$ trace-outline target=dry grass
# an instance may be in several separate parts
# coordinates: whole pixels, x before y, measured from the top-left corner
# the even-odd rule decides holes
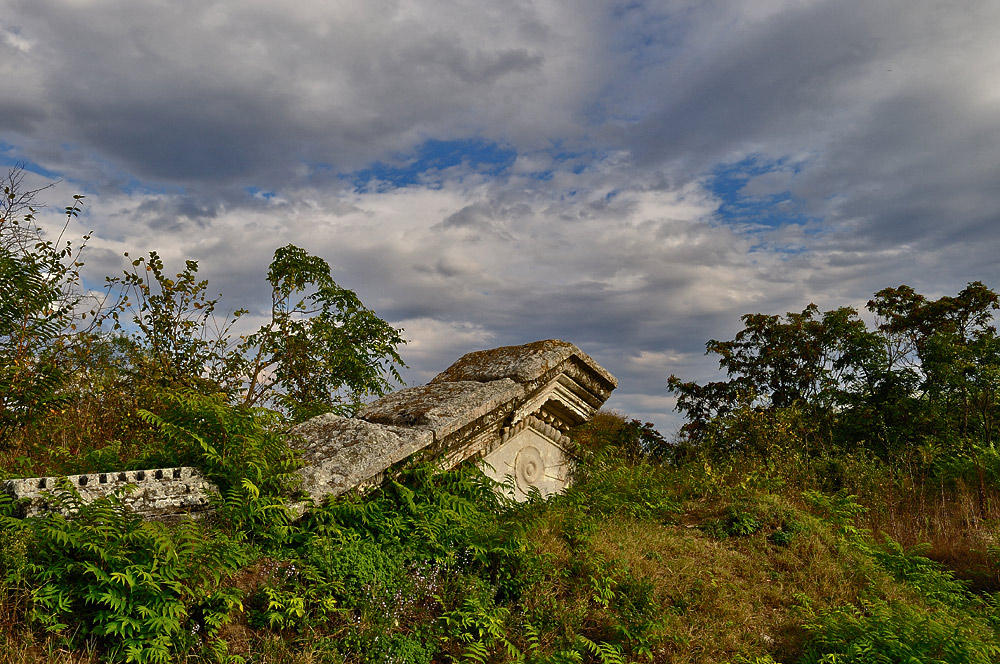
[[[88,647],[72,650],[67,648],[63,639],[56,637],[48,637],[39,640],[24,628],[15,628],[0,631],[0,664],[97,664],[100,660],[95,649]]]
[[[85,385],[81,378],[68,389],[69,399],[50,408],[44,416],[18,431],[17,435],[0,447],[0,473],[23,477],[73,474],[121,467],[136,455],[143,445],[151,440],[151,429],[134,415],[138,409],[149,405],[142,403],[135,387],[113,381],[104,386]]]
[[[844,471],[844,489],[858,496],[858,501],[868,509],[861,525],[877,536],[885,535],[900,543],[906,549],[917,547],[928,557],[943,563],[961,578],[971,581],[976,590],[987,592],[1000,591],[1000,488],[983,476],[969,480],[960,476],[947,478],[932,474],[926,469],[910,468],[902,464],[891,467],[874,460],[846,459]]]
[[[653,661],[666,664],[727,662],[739,656],[749,657],[771,655],[779,661],[792,661],[801,652],[804,637],[798,606],[802,595],[808,596],[817,609],[856,601],[867,583],[871,569],[838,541],[828,527],[785,500],[770,496],[754,507],[765,521],[769,514],[792,515],[803,525],[786,546],[769,542],[767,529],[747,537],[717,538],[702,530],[722,509],[717,503],[712,510],[693,500],[678,519],[681,523],[665,523],[629,518],[614,518],[599,522],[587,546],[587,555],[605,566],[647,582],[663,624],[655,630],[658,642]],[[546,590],[552,596],[532,598],[528,608],[547,606],[563,614],[567,630],[574,619],[599,621],[593,601],[572,592],[572,580],[558,574]],[[532,541],[539,551],[548,556],[552,569],[571,570],[573,553],[560,534],[564,525],[557,518],[548,520],[532,532]]]
[[[875,533],[884,533],[907,548],[919,546],[926,547],[925,555],[944,564],[957,573],[959,577],[971,581],[977,590],[992,592],[1000,590],[997,547],[1000,542],[998,527],[1000,523],[1000,490],[989,486],[971,487],[959,479],[951,486],[938,486],[908,487],[883,494],[867,516],[867,527]]]

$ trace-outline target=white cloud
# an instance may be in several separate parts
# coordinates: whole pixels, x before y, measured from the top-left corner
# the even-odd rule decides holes
[[[59,209],[76,190],[87,194],[88,211],[70,230],[96,230],[87,254],[90,283],[121,270],[123,253],[157,249],[171,265],[192,257],[233,307],[265,302],[264,272],[275,247],[292,242],[328,259],[342,285],[355,289],[379,314],[406,327],[412,376],[429,376],[472,348],[561,336],[577,343],[623,379],[615,407],[669,420],[664,381],[669,372],[705,380],[716,368],[702,353],[705,339],[732,336],[742,313],[799,311],[811,300],[825,308],[862,303],[877,289],[906,282],[927,293],[954,293],[974,278],[999,287],[996,231],[1000,206],[1000,117],[997,113],[1000,4],[983,0],[951,6],[931,0],[825,0],[616,2],[371,0],[290,3],[183,0],[172,2],[13,0],[0,27],[0,71],[11,94],[0,100],[0,154],[40,165],[69,180],[50,191],[46,225],[60,226]],[[356,192],[338,174],[407,158],[425,141],[479,138],[517,152],[513,166],[500,176],[453,164],[435,174],[444,184]],[[754,155],[784,166],[748,179],[741,193],[754,198],[789,192],[807,223],[773,228],[716,214],[721,198],[711,190],[713,169]]]

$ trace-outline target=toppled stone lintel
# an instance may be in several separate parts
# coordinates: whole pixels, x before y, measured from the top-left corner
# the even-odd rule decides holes
[[[119,491],[123,503],[144,518],[169,521],[189,515],[196,516],[210,509],[209,495],[218,488],[193,467],[156,469],[72,475],[65,478],[71,488],[78,493],[81,501],[87,503]],[[17,500],[26,499],[23,509],[23,516],[36,516],[60,509],[57,497],[61,486],[60,478],[53,477],[6,480],[0,484],[0,489]]]
[[[402,390],[382,398],[361,411],[358,417],[374,424],[429,431],[435,439],[429,448],[442,468],[450,468],[470,458],[490,458],[506,468],[541,468],[536,472],[521,472],[519,488],[529,478],[537,478],[544,496],[569,483],[569,461],[564,448],[539,433],[535,445],[513,441],[510,432],[522,422],[530,421],[552,429],[557,440],[570,428],[587,420],[602,406],[618,383],[613,376],[573,344],[558,340],[547,340],[527,344],[468,353],[426,385]],[[511,446],[512,458],[497,450],[504,446]],[[514,463],[518,457],[522,462],[520,466]],[[518,496],[526,496],[526,488]]]
[[[377,483],[385,470],[433,443],[433,433],[427,430],[383,425],[356,419],[327,414],[310,419],[293,430],[305,443],[301,451],[301,457],[305,465],[299,471],[302,481],[302,490],[317,503],[327,496],[337,496],[354,489],[363,489],[367,485]]]
[[[386,396],[363,409],[359,414],[359,418],[373,423],[412,428],[432,432],[436,446],[446,445],[460,437],[462,431],[498,411],[508,413],[525,398],[524,388],[508,378],[487,382],[463,381],[436,383],[401,390]]]

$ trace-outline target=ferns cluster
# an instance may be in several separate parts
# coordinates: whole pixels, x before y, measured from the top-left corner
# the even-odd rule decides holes
[[[196,639],[212,638],[240,605],[239,593],[221,585],[221,580],[247,562],[247,551],[231,538],[188,521],[173,528],[141,520],[124,505],[119,496],[113,495],[85,504],[69,484],[65,482],[53,494],[61,511],[26,520],[0,517],[0,525],[6,537],[23,541],[26,557],[20,565],[7,570],[6,583],[22,596],[29,622],[48,632],[64,633],[68,630],[103,645],[108,660],[157,663],[170,661],[176,651],[191,647]]]
[[[17,429],[35,420],[60,398],[57,391],[64,375],[58,361],[56,340],[67,323],[67,304],[59,301],[62,295],[59,283],[53,279],[52,273],[59,265],[49,252],[20,256],[0,247],[0,283],[4,284],[4,295],[0,300],[0,445],[8,442]]]
[[[141,419],[157,429],[169,444],[149,451],[138,459],[139,465],[150,467],[189,465],[200,468],[220,489],[221,495],[216,505],[219,518],[235,533],[265,540],[280,541],[287,533],[290,514],[284,500],[294,494],[298,478],[294,471],[301,465],[289,447],[283,419],[273,411],[241,405],[230,405],[223,394],[205,395],[190,389],[175,389],[156,392],[157,413],[143,409],[137,414]]]

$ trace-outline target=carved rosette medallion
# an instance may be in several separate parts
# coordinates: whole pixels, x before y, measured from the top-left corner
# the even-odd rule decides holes
[[[526,494],[532,487],[538,487],[545,477],[546,471],[545,463],[539,450],[531,444],[519,449],[514,462],[514,475],[517,487]]]
[[[513,491],[512,497],[518,500],[525,500],[534,489],[544,497],[560,492],[569,484],[571,461],[564,448],[568,441],[562,433],[538,417],[529,416],[504,430],[500,444],[482,459],[482,466],[485,473],[500,482],[506,482]]]

